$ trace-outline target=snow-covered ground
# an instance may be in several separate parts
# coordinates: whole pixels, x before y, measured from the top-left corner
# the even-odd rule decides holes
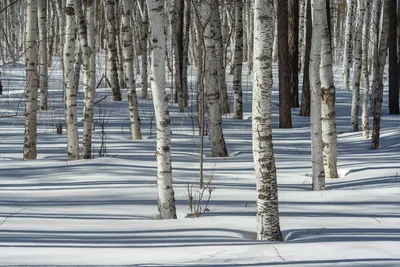
[[[251,88],[249,76],[244,77],[245,120],[241,121],[233,120],[228,116],[224,117],[224,133],[230,158],[205,158],[205,178],[214,177],[211,184],[214,188],[207,212],[198,218],[191,217],[187,191],[188,185],[197,185],[199,174],[199,138],[197,134],[196,114],[189,109],[184,113],[179,113],[175,105],[171,107],[173,139],[173,173],[178,219],[166,221],[157,220],[155,138],[152,102],[139,99],[140,111],[144,140],[130,141],[128,109],[127,100],[116,104],[108,97],[96,106],[94,141],[95,160],[66,161],[66,136],[56,134],[55,125],[63,118],[60,72],[57,66],[50,70],[50,98],[51,111],[39,113],[38,128],[38,161],[22,161],[24,122],[23,114],[25,79],[24,65],[1,68],[4,91],[0,101],[0,175],[0,265],[112,265],[151,266],[286,266],[290,267],[319,266],[373,266],[400,267],[400,117],[387,115],[386,107],[382,121],[380,150],[370,151],[370,140],[363,140],[362,133],[349,133],[351,93],[340,89],[339,82],[337,93],[337,113],[339,153],[338,164],[341,178],[327,181],[327,190],[323,192],[310,192],[311,182],[310,132],[308,118],[298,117],[298,110],[293,111],[293,129],[278,129],[277,84],[274,85],[274,144],[278,174],[281,226],[285,241],[280,243],[255,241],[255,202],[256,198],[251,139]],[[102,121],[106,122],[103,149],[100,144],[102,136],[99,125]],[[96,98],[100,99],[109,94],[109,89],[99,89]],[[82,89],[78,110],[82,113]],[[336,80],[340,80],[340,70],[335,70]],[[210,153],[207,137],[205,153]],[[80,118],[80,129],[84,125]]]

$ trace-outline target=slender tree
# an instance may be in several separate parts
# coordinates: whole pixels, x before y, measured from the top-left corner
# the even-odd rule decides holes
[[[288,35],[289,55],[290,75],[289,75],[291,107],[294,108],[298,108],[299,106],[298,88],[299,58],[299,0],[289,0],[288,27]]]
[[[398,56],[397,38],[398,40],[397,31],[397,1],[395,0],[390,1],[389,16],[389,96],[388,94],[389,112],[391,114],[400,114],[399,105],[399,79],[398,60],[397,56]]]
[[[322,150],[323,152],[322,133],[321,108],[322,104],[322,95],[320,75],[321,52],[323,29],[323,15],[326,11],[325,4],[325,0],[314,0],[314,3],[312,7],[312,12],[313,16],[312,21],[312,40],[310,62],[310,74],[311,96],[310,125],[311,123],[311,143],[312,165],[312,171],[313,181],[312,188],[314,191],[325,190],[325,177]]]
[[[347,13],[346,20],[345,39],[345,43],[343,57],[343,71],[344,89],[349,90],[350,90],[350,69],[352,61],[353,47],[353,27],[355,12],[355,0],[347,0]]]
[[[278,42],[279,72],[279,110],[280,128],[292,128],[291,112],[290,81],[290,70],[289,59],[288,32],[288,0],[279,0],[277,9],[278,29]]]
[[[132,133],[132,139],[141,139],[140,122],[139,118],[138,105],[134,76],[133,61],[134,54],[133,45],[131,21],[131,15],[132,3],[128,0],[122,0],[122,8],[123,12],[122,17],[122,22],[123,48],[123,58],[125,74],[125,81],[127,86],[128,94],[129,111],[131,131]]]
[[[169,112],[168,107],[168,100],[165,89],[166,82],[165,73],[165,49],[166,39],[164,13],[164,0],[147,0],[151,32],[151,83],[157,128],[157,146],[156,150],[157,166],[158,208],[162,219],[177,219],[176,212],[174,193],[172,182],[171,147],[171,129]]]
[[[255,0],[254,7],[254,40],[253,71],[253,98],[252,113],[253,121],[252,125],[253,147],[253,154],[255,170],[257,191],[257,210],[256,214],[257,226],[257,240],[282,241],[282,235],[280,230],[278,200],[278,195],[276,171],[272,139],[272,51],[274,31],[273,8],[274,0]]]
[[[121,101],[122,99],[120,88],[118,72],[118,64],[117,66],[118,58],[117,44],[116,33],[116,15],[115,17],[116,0],[103,0],[106,15],[107,31],[107,61],[108,73],[110,80],[113,97],[113,101]]]
[[[39,66],[40,80],[39,84],[40,90],[40,110],[47,110],[48,85],[48,67],[47,56],[48,58],[47,49],[47,11],[46,13],[47,7],[47,0],[38,0],[38,8],[39,30],[39,62],[40,60]]]
[[[235,39],[234,62],[234,76],[233,81],[234,103],[234,112],[233,119],[243,119],[243,110],[242,87],[242,75],[243,53],[243,0],[235,0]]]
[[[304,56],[302,61],[304,66],[303,82],[302,89],[302,94],[300,112],[300,116],[310,116],[310,103],[311,99],[310,90],[310,55],[311,51],[312,33],[312,25],[311,0],[306,0],[306,8],[305,23],[306,27],[305,34],[305,51]]]
[[[37,155],[37,94],[39,83],[39,79],[37,69],[38,62],[37,60],[38,56],[37,47],[37,0],[25,0],[26,10],[25,38],[26,62],[26,94],[25,117],[24,147],[23,159],[30,160],[36,159]]]

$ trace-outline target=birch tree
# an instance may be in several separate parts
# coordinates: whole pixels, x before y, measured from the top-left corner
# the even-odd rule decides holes
[[[82,0],[77,0],[77,13],[79,29],[78,28],[79,41],[83,54],[84,80],[83,78],[84,92],[84,126],[82,142],[83,149],[82,152],[82,158],[87,159],[91,159],[92,157],[91,143],[92,135],[93,113],[95,86],[95,41],[94,18],[94,13],[96,8],[96,4],[94,0],[84,0],[84,9],[82,11]],[[85,15],[84,10],[86,12],[86,17]]]
[[[383,85],[383,77],[388,51],[388,42],[389,24],[390,0],[384,0],[383,3],[382,24],[380,36],[378,59],[378,65],[374,74],[373,80],[374,104],[374,110],[373,127],[371,149],[379,149],[380,133],[380,126],[382,114]]]
[[[310,55],[311,51],[312,31],[312,27],[311,0],[306,0],[306,9],[304,17],[305,21],[305,26],[304,49],[304,55],[302,61],[304,72],[303,77],[302,94],[300,110],[300,116],[310,116],[310,103],[311,99],[310,90]]]
[[[321,86],[322,106],[321,110],[322,128],[322,138],[323,152],[324,172],[326,178],[338,178],[337,167],[337,137],[336,124],[335,101],[335,88],[333,78],[332,60],[333,58],[332,53],[331,38],[330,25],[328,22],[328,13],[327,2],[326,0],[322,0],[321,8],[324,10],[321,14],[321,26],[322,30],[321,41],[321,53],[320,76]]]
[[[343,71],[344,89],[349,90],[350,88],[350,69],[352,60],[353,46],[353,27],[355,12],[355,0],[347,0],[347,11],[346,22],[345,39],[345,43],[343,57]]]
[[[314,191],[325,190],[325,177],[322,150],[323,152],[322,135],[321,108],[322,105],[321,100],[322,96],[320,75],[321,51],[323,28],[323,13],[327,11],[324,4],[325,0],[314,0],[312,8],[312,40],[310,62],[310,74],[311,96],[310,125],[311,123],[311,143],[312,165],[312,175],[313,179],[312,188]]]
[[[36,159],[37,155],[37,95],[39,80],[37,69],[38,64],[37,59],[38,55],[37,50],[37,0],[26,0],[26,12],[25,37],[26,63],[25,61],[26,69],[26,93],[25,116],[24,146],[23,158],[26,160],[31,160]]]
[[[216,51],[215,30],[215,24],[211,22],[213,21],[213,16],[218,15],[219,9],[214,7],[219,5],[216,1],[201,1],[201,16],[203,20],[202,24],[205,25],[203,36],[204,40],[205,64],[204,77],[205,97],[207,108],[207,113],[209,129],[209,133],[211,144],[212,157],[223,157],[227,156],[227,151],[222,129],[222,115],[220,101],[220,94],[218,76],[218,68]]]
[[[146,0],[142,0],[141,6],[142,14],[141,19],[142,17],[141,30],[141,35],[140,33],[141,41],[141,62],[142,66],[141,71],[141,97],[145,99],[149,98],[148,97],[148,70],[147,72],[148,66],[148,59],[147,61],[148,53],[148,42],[149,22],[148,13],[146,4]]]
[[[299,0],[289,0],[288,3],[288,38],[289,63],[290,73],[289,77],[290,93],[290,106],[293,108],[298,108],[299,106],[298,85],[299,81],[298,77],[299,69],[298,70],[299,64]]]
[[[47,0],[38,0],[38,8],[39,30],[39,62],[40,60],[39,66],[40,80],[39,84],[40,92],[40,110],[47,110],[48,83],[48,78],[47,45]]]
[[[257,209],[256,213],[257,227],[257,240],[282,241],[282,235],[280,230],[278,200],[278,195],[276,171],[272,139],[272,51],[274,31],[273,8],[273,0],[255,0],[254,7],[254,40],[253,71],[252,127],[253,153],[257,191]]]
[[[65,118],[67,138],[67,142],[68,160],[74,160],[79,159],[79,145],[77,121],[76,105],[77,93],[75,79],[75,70],[74,66],[75,60],[74,53],[75,55],[75,43],[76,39],[75,34],[76,27],[75,18],[75,14],[76,0],[67,0],[67,5],[65,9],[66,19],[65,39],[64,48],[64,70],[65,92]]]
[[[164,0],[148,0],[147,3],[150,21],[151,33],[151,74],[151,85],[156,118],[157,140],[156,156],[157,158],[157,176],[158,198],[158,204],[160,215],[162,219],[173,219],[177,218],[176,213],[174,193],[172,182],[171,149],[171,129],[169,112],[168,107],[168,100],[165,89],[166,82],[165,73],[165,43],[166,45],[165,23],[163,11]]]
[[[389,114],[400,114],[399,105],[399,63],[397,58],[398,54],[397,39],[398,39],[397,32],[397,0],[392,0],[390,2],[389,15],[388,13],[389,19],[389,89],[388,100],[389,106]]]
[[[118,53],[117,49],[116,28],[116,19],[115,12],[116,0],[103,0],[106,15],[107,33],[107,63],[108,73],[110,77],[110,82],[114,101],[121,101],[122,99],[120,88],[118,70]]]
[[[234,103],[234,112],[233,119],[243,119],[243,111],[242,88],[242,75],[243,53],[243,0],[235,0],[235,39],[234,62],[234,74],[233,81]]]
[[[123,47],[123,58],[125,74],[125,79],[127,87],[128,93],[129,112],[132,137],[132,139],[141,139],[140,123],[139,116],[138,108],[138,104],[135,85],[134,74],[133,62],[134,58],[133,41],[131,31],[132,33],[131,20],[131,13],[132,3],[128,0],[123,0],[122,3],[123,14],[122,15],[122,23]]]

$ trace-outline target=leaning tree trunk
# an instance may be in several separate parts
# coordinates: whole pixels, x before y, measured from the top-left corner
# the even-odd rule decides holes
[[[83,78],[84,90],[84,126],[82,142],[83,149],[82,150],[82,159],[92,159],[92,152],[91,148],[92,140],[93,111],[95,87],[95,48],[94,14],[96,7],[95,0],[84,0],[84,9],[86,12],[86,19],[81,4],[82,0],[77,0],[77,10],[79,26],[78,34],[83,54],[84,80]]]
[[[355,0],[347,0],[347,12],[346,21],[345,40],[345,44],[343,56],[343,71],[344,89],[349,90],[350,88],[350,69],[352,60],[353,46],[353,28],[355,8]]]
[[[234,63],[234,74],[233,81],[234,103],[234,110],[233,119],[243,119],[243,110],[242,87],[242,75],[243,53],[243,0],[235,0],[235,40]]]
[[[358,8],[356,28],[355,41],[355,47],[354,68],[353,81],[352,96],[351,119],[351,131],[355,132],[359,131],[359,126],[358,119],[359,115],[360,97],[360,82],[362,66],[362,31],[365,9],[364,0],[360,0]]]
[[[282,241],[282,235],[280,230],[278,200],[277,178],[272,139],[272,51],[274,31],[273,8],[273,0],[255,0],[254,8],[254,40],[253,71],[253,84],[252,115],[253,119],[252,128],[253,152],[257,191],[257,209],[256,213],[257,227],[257,240]]]
[[[40,108],[42,111],[47,110],[48,82],[48,67],[47,56],[48,58],[47,49],[47,14],[46,10],[47,10],[46,0],[38,0],[38,7],[39,29],[39,58],[40,64],[39,62],[40,76]]]
[[[325,179],[323,159],[322,127],[321,114],[322,96],[320,75],[321,53],[323,30],[323,13],[326,12],[325,4],[325,0],[314,0],[314,5],[312,6],[313,12],[312,31],[311,53],[310,60],[310,74],[311,96],[311,111],[310,115],[311,133],[311,143],[312,165],[312,173],[313,181],[312,188],[314,191],[325,190]]]
[[[76,25],[75,20],[75,14],[76,0],[67,0],[67,5],[65,10],[66,16],[65,42],[64,45],[64,73],[65,89],[65,111],[67,142],[68,160],[75,160],[79,159],[79,145],[77,121],[77,112],[76,108],[77,98],[77,91],[75,85],[75,70],[74,66],[75,60],[74,53],[75,55],[75,43],[76,39],[75,34]]]
[[[129,0],[123,0],[122,3],[123,12],[122,17],[122,23],[123,47],[123,58],[125,74],[125,79],[127,87],[128,93],[129,113],[130,119],[130,123],[132,135],[132,139],[136,140],[141,138],[140,124],[138,108],[138,104],[135,85],[133,63],[134,55],[132,34],[131,19],[131,15],[132,3],[129,2]]]
[[[379,47],[378,62],[378,66],[377,70],[374,74],[373,86],[374,90],[374,112],[373,127],[371,149],[379,149],[380,130],[380,126],[382,113],[383,85],[383,79],[384,69],[386,62],[388,51],[388,44],[389,22],[390,2],[391,0],[384,0],[383,9],[382,26],[381,30]]]
[[[336,124],[335,101],[335,88],[333,79],[332,58],[333,60],[332,53],[331,38],[330,25],[328,19],[328,10],[326,0],[323,0],[322,6],[325,10],[321,15],[322,28],[320,76],[321,86],[322,106],[321,110],[322,128],[322,134],[323,156],[325,178],[338,178],[337,167],[337,137]]]
[[[279,112],[280,128],[292,128],[290,97],[290,72],[289,57],[288,34],[288,0],[279,0],[277,9],[278,25],[278,42],[279,72]]]
[[[163,9],[164,0],[148,0],[147,4],[149,13],[151,32],[151,45],[152,49],[151,56],[151,71],[152,69],[151,83],[156,120],[157,128],[157,146],[156,150],[157,166],[158,208],[162,219],[177,219],[176,212],[174,193],[172,181],[171,150],[170,151],[171,141],[171,129],[169,112],[168,107],[168,100],[165,89],[166,82],[165,73],[165,53],[166,45],[165,23]]]
[[[37,60],[38,56],[37,47],[37,0],[26,0],[26,14],[27,12],[25,27],[25,37],[26,45],[25,43],[26,59],[26,94],[25,117],[24,146],[23,158],[26,160],[36,159],[37,155],[37,103],[37,95],[39,79],[37,69],[38,62]]]
[[[227,152],[222,129],[222,114],[220,104],[220,91],[218,87],[219,83],[218,78],[218,68],[216,48],[217,43],[215,39],[215,24],[211,22],[214,16],[218,15],[219,9],[215,8],[216,2],[210,4],[206,2],[201,2],[202,12],[202,19],[204,20],[202,24],[205,25],[203,36],[204,37],[205,57],[204,82],[206,106],[207,106],[207,113],[209,129],[209,133],[211,144],[212,157],[227,157]],[[210,24],[205,22],[210,18]]]
[[[110,79],[111,86],[113,98],[114,101],[121,101],[122,99],[119,81],[118,72],[118,64],[117,66],[118,58],[117,44],[116,33],[116,21],[115,12],[116,0],[104,0],[104,8],[106,12],[107,34],[107,66]]]

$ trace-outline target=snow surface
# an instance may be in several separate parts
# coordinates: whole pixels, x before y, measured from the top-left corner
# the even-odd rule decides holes
[[[56,134],[55,125],[63,120],[61,78],[57,59],[50,72],[50,111],[38,113],[38,161],[23,161],[24,105],[25,73],[23,64],[1,68],[4,92],[0,99],[0,249],[0,265],[118,265],[143,266],[285,266],[290,267],[319,266],[373,266],[400,267],[400,117],[387,114],[386,102],[382,124],[380,150],[370,151],[370,140],[363,140],[362,133],[349,133],[351,93],[337,88],[337,113],[339,153],[338,164],[341,179],[327,180],[327,190],[323,192],[311,192],[311,177],[310,134],[308,118],[298,117],[298,110],[293,111],[293,129],[278,129],[278,106],[277,83],[274,84],[274,144],[278,174],[281,226],[285,242],[256,242],[255,204],[256,196],[251,143],[251,77],[244,75],[245,120],[238,121],[224,115],[223,128],[230,157],[224,158],[205,157],[205,178],[213,177],[213,191],[208,212],[194,219],[188,209],[187,185],[197,185],[199,174],[199,139],[197,132],[195,108],[188,108],[185,113],[179,113],[175,104],[171,108],[173,140],[172,144],[174,185],[178,220],[157,221],[155,135],[152,102],[139,99],[140,114],[144,139],[136,142],[130,139],[128,109],[125,90],[122,103],[112,102],[109,96],[96,106],[94,144],[95,160],[66,161],[66,136]],[[98,126],[100,121],[105,121],[106,146],[105,157],[99,157],[101,134]],[[80,89],[78,106],[80,134],[82,130],[82,89]],[[110,94],[110,89],[102,88],[96,92],[96,100]],[[205,138],[205,154],[210,154],[209,139]],[[340,70],[335,70],[336,80],[340,80]],[[98,68],[98,78],[104,70]],[[137,80],[138,92],[141,83]]]

